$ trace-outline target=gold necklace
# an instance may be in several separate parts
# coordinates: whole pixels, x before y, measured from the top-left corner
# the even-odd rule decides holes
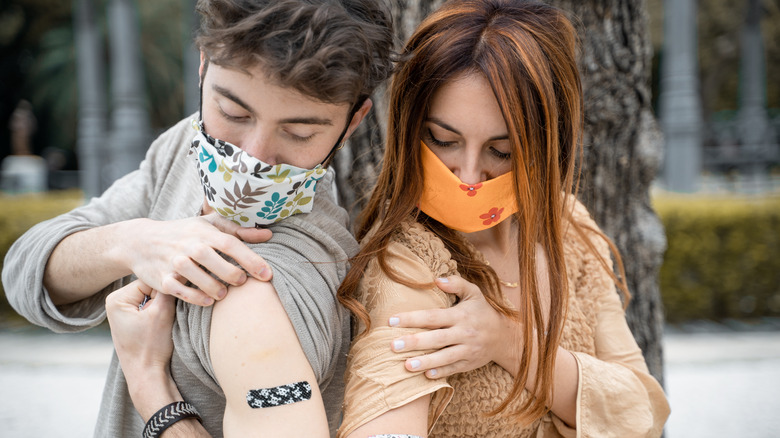
[[[519,286],[519,282],[511,282],[505,281],[500,278],[498,279],[501,285],[511,288],[515,288]],[[489,260],[485,260],[486,266],[490,266]]]

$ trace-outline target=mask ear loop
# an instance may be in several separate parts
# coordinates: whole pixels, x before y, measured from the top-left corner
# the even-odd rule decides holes
[[[347,119],[347,122],[345,127],[338,139],[331,150],[325,158],[320,164],[323,168],[327,168],[330,164],[336,152],[344,147],[344,138],[354,116],[362,105],[366,98],[360,98],[352,108]]]

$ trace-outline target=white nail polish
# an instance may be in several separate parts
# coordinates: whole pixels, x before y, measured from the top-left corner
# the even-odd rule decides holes
[[[394,327],[400,324],[400,319],[397,317],[390,317],[388,322],[389,326]]]
[[[398,351],[403,350],[403,349],[405,346],[405,342],[402,340],[394,340],[393,343],[394,350]]]
[[[432,369],[428,371],[430,377],[435,377],[438,373],[439,372],[435,369]]]
[[[413,359],[410,363],[411,368],[414,370],[418,369],[421,365],[421,361],[416,359],[414,361]]]

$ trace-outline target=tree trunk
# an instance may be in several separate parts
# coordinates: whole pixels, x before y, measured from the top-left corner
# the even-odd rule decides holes
[[[666,243],[663,227],[650,205],[649,187],[656,175],[662,154],[662,138],[651,108],[650,76],[651,72],[651,46],[645,0],[551,0],[550,3],[570,12],[578,29],[581,42],[581,66],[585,106],[584,159],[581,165],[580,197],[603,230],[615,241],[625,262],[627,282],[633,296],[626,315],[633,333],[643,352],[651,374],[663,383],[662,331],[663,315],[657,279]],[[382,155],[387,102],[377,97],[375,110],[338,159],[339,190],[342,201],[354,218],[373,185]],[[394,14],[398,38],[404,42],[420,20],[441,3],[422,0],[394,1]]]

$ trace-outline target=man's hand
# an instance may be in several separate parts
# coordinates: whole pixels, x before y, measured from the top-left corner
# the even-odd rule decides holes
[[[407,359],[405,363],[406,370],[418,372],[424,369],[427,377],[436,379],[478,368],[493,360],[513,374],[512,363],[517,369],[517,360],[522,352],[518,338],[518,323],[496,311],[486,300],[481,290],[475,285],[457,276],[436,279],[436,284],[442,291],[456,295],[461,299],[455,306],[445,309],[420,310],[401,313],[390,318],[389,325],[399,327],[431,329],[415,334],[401,337],[393,341],[391,347],[395,352],[415,350],[436,349],[433,353]]]
[[[183,399],[170,374],[170,362],[173,352],[172,329],[175,317],[175,298],[169,295],[159,293],[140,281],[136,281],[108,295],[106,302],[106,308],[113,341],[134,405],[145,422],[159,409],[174,401]],[[165,432],[165,437],[201,437],[205,438],[210,436],[196,419],[186,419],[178,422]],[[147,302],[145,297],[152,297]]]
[[[244,228],[223,218],[214,212],[204,216],[173,221],[157,221],[146,219],[130,220],[132,233],[128,238],[130,247],[117,255],[139,279],[152,288],[162,293],[175,296],[192,304],[209,305],[225,296],[228,288],[216,278],[230,285],[241,285],[248,279],[241,266],[253,277],[262,281],[271,280],[271,269],[262,258],[246,246],[244,242],[257,243],[267,241],[271,236],[270,230],[249,228]],[[226,260],[217,251],[234,259],[241,267],[234,265]],[[189,281],[194,287],[184,286]]]
[[[175,316],[175,298],[169,295],[158,293],[138,279],[128,285],[108,295],[106,302],[106,309],[114,345],[119,359],[126,374],[141,373],[148,369],[160,369],[167,370],[173,352],[172,329]],[[152,297],[141,308],[139,307],[146,297]]]

